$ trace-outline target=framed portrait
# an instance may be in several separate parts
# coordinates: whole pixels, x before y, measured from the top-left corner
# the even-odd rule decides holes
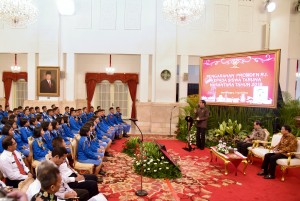
[[[58,67],[46,67],[38,66],[37,69],[37,96],[41,96],[56,97],[60,96],[60,68]]]
[[[201,64],[200,70],[199,97],[204,100],[210,105],[252,107],[277,108],[277,102],[279,77],[280,49],[270,50],[237,53],[221,55],[217,55],[201,57],[200,65]]]

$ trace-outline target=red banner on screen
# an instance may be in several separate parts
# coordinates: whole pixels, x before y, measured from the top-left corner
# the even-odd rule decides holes
[[[277,57],[276,52],[265,54],[240,56],[236,57],[216,58],[215,59],[211,57],[202,59],[201,90],[200,88],[201,99],[206,100],[206,102],[216,104],[221,103],[231,105],[258,106],[263,105],[267,107],[271,107],[275,105],[277,98],[278,77],[277,74],[278,71],[276,67]]]

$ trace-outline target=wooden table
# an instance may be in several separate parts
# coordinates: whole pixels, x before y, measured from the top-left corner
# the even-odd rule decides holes
[[[232,163],[235,166],[236,170],[235,175],[237,175],[237,169],[239,165],[241,162],[244,163],[243,173],[245,176],[246,172],[246,170],[248,162],[247,161],[247,157],[243,156],[240,152],[236,151],[234,153],[224,154],[217,151],[216,147],[211,147],[210,149],[211,159],[211,163],[213,159],[213,155],[217,156],[216,157],[215,161],[216,159],[216,162],[218,157],[224,161],[225,169],[225,175],[228,175],[228,169],[227,167],[228,163]]]

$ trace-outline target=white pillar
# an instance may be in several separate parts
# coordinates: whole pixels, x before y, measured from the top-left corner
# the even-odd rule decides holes
[[[177,74],[176,76],[177,68],[177,45],[176,47],[177,41],[177,34],[176,25],[173,24],[167,21],[166,20],[163,15],[162,8],[163,1],[157,0],[157,17],[156,21],[157,25],[156,30],[156,38],[155,63],[154,67],[156,73],[151,75],[155,78],[155,98],[152,102],[176,102],[176,82]],[[169,70],[171,74],[170,79],[166,81],[161,78],[161,72],[164,70]]]
[[[185,100],[183,98],[187,97],[188,83],[188,79],[184,80],[185,78],[189,78],[188,77],[184,77],[185,72],[187,75],[188,73],[188,65],[189,57],[186,55],[181,55],[180,60],[179,78],[179,102],[185,102]]]
[[[66,79],[66,84],[65,88],[66,100],[69,101],[74,101],[75,99],[75,54],[73,53],[67,53],[66,56],[66,75],[65,73]]]
[[[148,102],[149,98],[148,96],[149,92],[149,55],[147,54],[142,54],[140,58],[141,58],[141,65],[139,77],[139,86],[140,102]]]
[[[289,36],[289,32],[290,28],[289,26],[290,24],[291,2],[290,0],[282,1],[277,0],[276,2],[277,6],[275,11],[271,14],[270,29],[270,49],[281,49],[280,72],[279,82],[281,86],[281,90],[284,91],[288,91],[288,64]]]
[[[28,82],[27,80],[28,86],[28,100],[35,100],[36,98],[36,70],[36,54],[34,53],[28,53],[27,56],[27,70]]]
[[[289,59],[288,66],[289,64],[288,69],[288,71],[286,80],[287,86],[287,90],[292,97],[294,99],[296,95],[295,84],[296,86],[296,79],[297,63],[297,59]]]

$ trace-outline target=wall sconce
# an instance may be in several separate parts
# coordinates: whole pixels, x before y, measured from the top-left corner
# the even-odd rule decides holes
[[[265,10],[267,10],[267,12],[271,12],[270,13],[274,11],[276,8],[276,3],[271,1],[272,0],[268,0],[266,1]]]

